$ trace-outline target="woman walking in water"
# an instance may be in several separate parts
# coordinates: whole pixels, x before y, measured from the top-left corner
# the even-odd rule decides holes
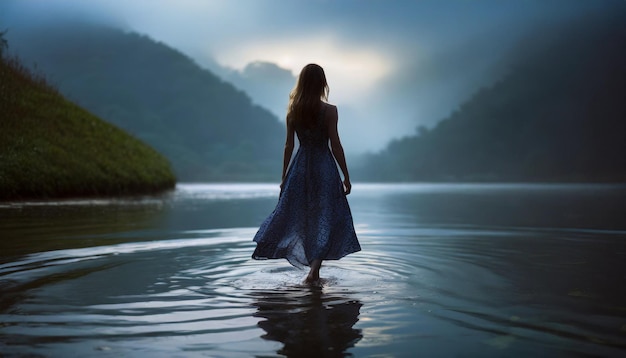
[[[351,184],[344,153],[337,130],[338,115],[336,106],[326,103],[329,90],[324,71],[321,67],[315,64],[308,64],[301,70],[295,89],[291,92],[286,121],[287,135],[284,153],[280,198],[275,209],[263,223],[254,238],[257,246],[252,256],[255,259],[273,259],[284,258],[297,267],[309,266],[310,270],[304,282],[310,285],[319,281],[322,260],[336,260],[361,249],[354,229],[352,216],[346,197],[351,192]],[[290,161],[294,147],[294,135],[298,136],[300,146],[290,165]],[[343,183],[337,168],[337,163],[343,174]]]

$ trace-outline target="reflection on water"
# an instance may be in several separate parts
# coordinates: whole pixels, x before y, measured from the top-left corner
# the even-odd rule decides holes
[[[160,199],[147,198],[121,201],[94,200],[49,202],[34,202],[15,204],[0,204],[0,231],[2,239],[0,243],[0,262],[28,253],[62,249],[112,244],[128,241],[123,237],[130,232],[145,231],[147,240],[154,239],[152,228],[157,227],[164,219],[164,201]]]
[[[326,281],[321,289],[300,286],[305,273],[282,261],[251,261],[255,229],[276,204],[278,185],[183,185],[168,195],[142,198],[1,204],[0,214],[0,356],[153,356],[359,356],[538,356],[623,356],[626,351],[626,192],[625,186],[585,185],[356,185],[349,198],[363,251],[343,259],[325,262],[321,272]]]
[[[359,310],[362,305],[359,301],[349,299],[339,296],[325,294],[320,287],[302,287],[286,290],[277,290],[254,293],[259,296],[253,304],[258,310],[253,316],[266,318],[257,324],[267,333],[261,338],[280,342],[285,345],[276,353],[291,357],[343,357],[347,349],[353,346],[362,336],[361,330],[352,328],[358,320]]]

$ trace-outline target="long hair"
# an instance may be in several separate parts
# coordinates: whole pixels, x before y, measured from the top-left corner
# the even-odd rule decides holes
[[[295,88],[290,92],[287,118],[296,124],[305,125],[313,123],[320,109],[320,104],[321,100],[328,100],[329,89],[324,71],[318,64],[308,64],[302,69]]]

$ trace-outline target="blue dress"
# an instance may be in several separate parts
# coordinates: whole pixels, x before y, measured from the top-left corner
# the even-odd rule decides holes
[[[361,250],[354,228],[352,217],[335,160],[329,147],[328,127],[324,116],[326,105],[324,105],[316,122],[311,127],[299,126],[294,127],[300,144],[288,170],[276,208],[262,224],[254,238],[257,246],[252,256],[253,259],[273,259],[284,258],[297,267],[309,266],[314,259],[337,260],[347,255]]]

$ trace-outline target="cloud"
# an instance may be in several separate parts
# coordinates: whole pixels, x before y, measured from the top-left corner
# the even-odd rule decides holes
[[[283,68],[290,69],[295,76],[307,63],[317,63],[325,69],[331,88],[331,92],[334,99],[343,102],[350,102],[361,96],[379,81],[389,74],[394,66],[392,61],[376,50],[352,45],[348,43],[341,43],[329,34],[305,38],[293,38],[271,39],[263,41],[242,41],[224,48],[214,57],[221,65],[243,70],[253,60],[272,62]]]

